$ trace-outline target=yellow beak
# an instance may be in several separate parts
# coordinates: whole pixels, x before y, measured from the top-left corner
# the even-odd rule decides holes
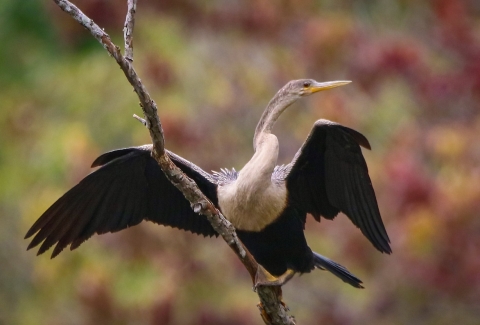
[[[315,83],[311,85],[310,89],[311,93],[327,90],[341,86],[351,83],[351,81],[331,81],[327,82],[315,82]]]

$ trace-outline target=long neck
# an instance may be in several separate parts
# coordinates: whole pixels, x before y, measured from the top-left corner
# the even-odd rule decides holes
[[[278,140],[274,134],[262,134],[259,146],[250,160],[242,169],[239,174],[237,181],[244,188],[253,192],[264,189],[267,186],[271,184],[271,176],[277,163],[279,146],[278,144]]]
[[[264,134],[271,134],[271,132],[275,123],[283,111],[295,101],[295,98],[287,96],[283,87],[272,99],[267,106],[262,115],[260,120],[257,125],[255,132],[254,139],[254,151],[259,147],[262,140]]]

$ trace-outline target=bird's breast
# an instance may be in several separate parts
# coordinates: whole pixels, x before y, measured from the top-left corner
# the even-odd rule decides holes
[[[218,188],[218,200],[220,209],[226,218],[239,230],[252,231],[259,232],[278,218],[285,208],[286,204],[287,193],[286,188],[284,183],[276,184],[271,182],[265,186],[256,186],[239,182],[235,182]]]

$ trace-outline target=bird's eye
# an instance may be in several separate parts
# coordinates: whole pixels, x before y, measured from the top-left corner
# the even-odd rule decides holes
[[[311,82],[307,81],[303,83],[303,87],[305,88],[309,88],[311,86]]]

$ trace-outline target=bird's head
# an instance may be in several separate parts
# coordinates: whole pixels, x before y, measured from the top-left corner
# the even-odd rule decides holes
[[[261,141],[261,135],[265,133],[271,133],[274,124],[282,112],[288,107],[300,98],[307,96],[320,91],[326,90],[345,85],[352,81],[340,81],[318,82],[312,79],[300,79],[298,80],[293,80],[287,83],[284,87],[280,89],[270,101],[257,125],[254,138],[254,149]]]
[[[312,79],[300,79],[298,80],[293,80],[288,83],[284,88],[288,95],[294,97],[297,99],[302,97],[307,96],[320,91],[326,90],[345,85],[350,83],[352,81],[338,81],[318,82]]]

